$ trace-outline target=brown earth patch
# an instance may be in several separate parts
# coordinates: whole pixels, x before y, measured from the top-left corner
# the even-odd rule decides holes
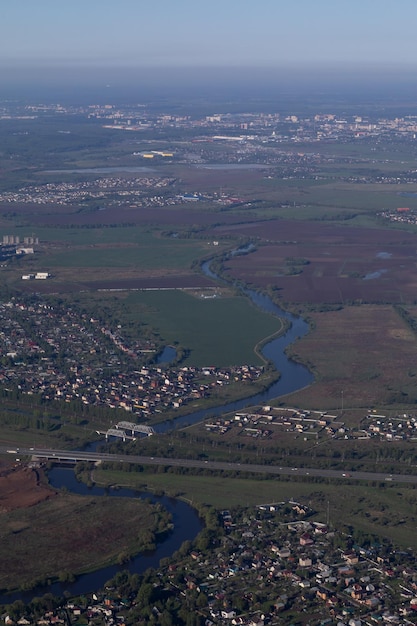
[[[17,509],[30,507],[49,499],[57,495],[53,490],[46,486],[41,484],[38,472],[34,469],[24,466],[19,466],[15,467],[5,466],[0,467],[0,512],[4,513]]]

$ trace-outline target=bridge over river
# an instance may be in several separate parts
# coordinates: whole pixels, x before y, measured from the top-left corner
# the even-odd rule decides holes
[[[125,421],[121,421],[116,424],[114,428],[111,428],[106,431],[95,431],[99,434],[105,435],[107,441],[110,436],[121,438],[125,441],[128,439],[132,440],[136,440],[135,434],[145,435],[150,436],[156,433],[152,426],[143,425]],[[130,435],[125,431],[129,431],[132,433]]]

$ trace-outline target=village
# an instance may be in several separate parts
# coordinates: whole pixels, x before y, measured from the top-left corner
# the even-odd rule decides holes
[[[99,320],[77,312],[65,306],[53,306],[35,298],[29,302],[22,299],[14,299],[0,304],[0,385],[8,391],[17,390],[23,394],[40,396],[43,400],[76,401],[88,405],[122,409],[135,415],[137,419],[146,419],[162,410],[177,409],[192,401],[208,397],[218,389],[234,382],[255,382],[260,376],[263,368],[247,365],[236,366],[228,368],[206,367],[168,367],[149,363],[149,357],[157,357],[158,351],[155,343],[150,339],[143,338],[137,341],[127,341],[119,327],[111,328],[103,325]]]
[[[48,183],[23,187],[16,191],[0,192],[0,203],[13,204],[47,205],[53,203],[58,206],[70,206],[76,204],[82,204],[86,202],[106,203],[107,207],[124,206],[129,203],[129,207],[164,206],[181,202],[171,193],[167,196],[167,189],[176,182],[173,178],[144,175],[140,177],[114,176],[105,176],[94,180],[56,183]]]
[[[405,413],[399,415],[389,416],[377,413],[375,409],[364,412],[358,424],[347,423],[346,414],[342,407],[334,414],[318,411],[285,407],[262,406],[253,408],[249,411],[240,411],[231,416],[220,417],[215,420],[206,421],[204,427],[207,431],[223,435],[231,433],[254,438],[273,439],[280,438],[284,432],[291,435],[295,438],[301,437],[306,441],[310,440],[313,442],[327,438],[349,440],[364,440],[377,439],[381,441],[417,441],[417,414]]]
[[[0,384],[7,390],[15,389],[24,394],[40,396],[43,400],[76,401],[88,405],[122,409],[134,415],[136,420],[147,419],[167,409],[178,409],[193,401],[208,397],[223,387],[237,382],[250,383],[258,380],[262,373],[262,367],[243,365],[226,368],[208,367],[174,366],[155,363],[157,348],[151,337],[132,341],[123,336],[123,328],[104,326],[101,321],[66,307],[49,304],[35,297],[28,301],[20,297],[0,304],[1,329],[0,334]],[[417,414],[385,415],[372,410],[364,412],[359,422],[352,424],[342,406],[332,413],[303,409],[266,405],[205,421],[204,428],[209,432],[222,435],[235,434],[252,438],[273,439],[280,438],[283,433],[315,443],[324,439],[351,439],[391,441],[414,441],[417,437]]]
[[[373,626],[379,624],[409,625],[417,623],[417,573],[414,556],[410,550],[398,551],[390,543],[343,528],[333,528],[329,520],[318,521],[313,510],[300,502],[288,501],[231,511],[225,510],[218,515],[222,530],[198,538],[193,545],[180,550],[175,561],[165,561],[133,594],[130,590],[128,571],[119,573],[103,589],[79,598],[73,598],[46,611],[35,619],[17,603],[11,605],[11,612],[4,617],[7,625],[28,626],[35,623],[41,626],[57,624],[104,624],[108,626],[137,623],[175,624],[169,609],[178,597],[195,616],[193,623],[209,626],[260,626],[280,624],[304,624],[348,626]]]

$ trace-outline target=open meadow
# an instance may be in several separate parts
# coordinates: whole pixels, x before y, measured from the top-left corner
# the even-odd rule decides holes
[[[236,507],[247,507],[289,501],[300,502],[312,508],[316,513],[314,519],[325,523],[328,516],[331,524],[339,529],[342,525],[347,528],[351,525],[365,533],[369,533],[388,538],[400,546],[417,548],[415,525],[417,517],[417,498],[415,489],[396,485],[389,486],[362,485],[344,480],[342,489],[340,484],[331,484],[325,481],[317,482],[300,482],[294,479],[288,480],[241,478],[233,478],[220,475],[200,475],[196,476],[165,472],[141,474],[97,469],[94,473],[94,478],[98,484],[118,484],[142,489],[145,488],[181,497],[196,504],[207,503],[220,510]]]
[[[169,516],[157,507],[139,499],[104,497],[89,497],[57,492],[48,486],[44,476],[40,479],[37,471],[18,464],[14,467],[2,467],[0,477],[1,518],[0,545],[0,590],[30,589],[38,584],[59,579],[64,582],[72,579],[77,575],[130,557],[152,544],[156,533],[166,530],[169,525]],[[15,571],[18,562],[20,571]]]
[[[295,354],[311,366],[318,380],[307,393],[314,394],[314,406],[333,404],[337,387],[354,388],[345,398],[354,405],[370,402],[415,401],[407,351],[414,341],[393,343],[386,335],[387,305],[414,304],[417,285],[417,227],[413,224],[389,223],[380,212],[406,206],[412,214],[417,208],[417,182],[414,171],[416,153],[415,142],[396,135],[365,136],[347,140],[329,139],[319,142],[268,139],[253,145],[213,141],[202,128],[145,130],[128,134],[103,127],[101,122],[71,115],[49,116],[34,123],[23,119],[13,121],[14,134],[1,127],[2,146],[0,183],[0,224],[3,234],[34,235],[40,239],[33,254],[9,261],[0,271],[0,288],[7,293],[65,293],[75,302],[84,293],[98,305],[98,295],[108,289],[124,294],[130,317],[141,316],[148,326],[154,324],[163,343],[181,343],[187,363],[207,364],[248,360],[257,342],[273,332],[275,322],[250,310],[239,298],[222,298],[210,301],[164,290],[192,290],[204,294],[217,284],[201,273],[199,264],[208,258],[221,259],[217,266],[229,282],[237,281],[269,292],[280,305],[310,316],[314,331],[292,348]],[[21,274],[39,271],[51,272],[49,281],[21,281]],[[228,257],[227,252],[250,241],[255,245],[251,254]],[[355,339],[357,324],[376,331]],[[353,304],[361,309],[359,321],[349,307]],[[353,346],[361,367],[355,368],[352,361]],[[139,155],[152,150],[155,158],[145,160]],[[195,202],[184,201],[186,193],[199,198]],[[166,151],[170,158],[158,157],[155,151]],[[399,359],[397,369],[385,364]],[[328,367],[332,381],[324,374]],[[68,126],[70,134],[60,132]]]
[[[255,251],[248,255],[237,256],[227,259],[224,265],[226,275],[235,280],[243,280],[259,287],[274,289],[281,302],[291,305],[295,304],[316,305],[355,303],[391,303],[414,302],[416,290],[417,233],[381,228],[354,228],[349,225],[334,225],[322,222],[301,222],[285,220],[246,225],[239,231],[234,227],[230,232],[227,226],[221,230],[251,237],[259,243]]]
[[[386,305],[345,306],[341,310],[322,312],[309,312],[308,317],[312,325],[312,329],[308,336],[293,346],[290,352],[297,358],[309,363],[315,373],[316,381],[314,385],[287,398],[289,405],[296,400],[298,404],[323,409],[340,408],[342,391],[346,407],[364,407],[414,405],[417,400],[415,356],[417,347],[417,335],[393,307]]]
[[[258,310],[242,296],[217,297],[210,294],[202,298],[198,293],[194,295],[187,292],[167,290],[168,291],[141,291],[130,294],[125,303],[146,324],[152,325],[170,344],[177,342],[187,347],[187,354],[184,359],[183,364],[202,367],[206,365],[227,366],[247,363],[260,365],[265,362],[255,350],[259,343],[282,330],[282,325],[279,319]]]

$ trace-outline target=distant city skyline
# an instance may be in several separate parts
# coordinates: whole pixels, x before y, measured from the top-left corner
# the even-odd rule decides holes
[[[383,65],[412,67],[417,61],[417,39],[414,32],[417,19],[417,2],[413,0],[278,0],[213,0],[206,2],[191,0],[121,0],[117,3],[109,0],[5,0],[2,4],[0,31],[0,69],[15,67],[125,67],[278,67],[331,65],[335,67]]]

